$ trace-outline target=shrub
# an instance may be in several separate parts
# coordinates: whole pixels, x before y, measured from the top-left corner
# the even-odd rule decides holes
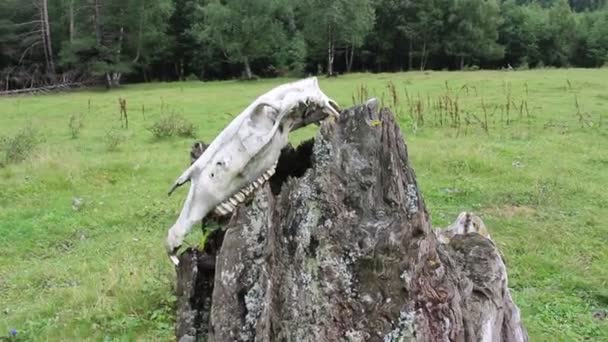
[[[84,126],[82,118],[82,116],[73,114],[70,117],[68,124],[69,131],[72,139],[76,139],[80,136],[80,132]]]
[[[271,64],[267,66],[261,71],[261,76],[267,78],[275,78],[279,76],[280,76],[280,70],[276,67],[273,65]]]
[[[125,141],[126,141],[127,137],[124,132],[118,129],[114,128],[111,129],[107,131],[104,140],[106,147],[107,151],[117,151],[120,147],[121,144]]]
[[[193,73],[189,74],[185,79],[185,81],[200,81],[199,77]]]
[[[536,64],[536,68],[539,69],[544,69],[545,67],[545,65],[543,61],[542,60],[538,60],[540,61]]]
[[[176,124],[175,130],[177,135],[181,137],[194,138],[195,136],[195,127],[193,123],[189,121],[184,118],[181,118]]]
[[[520,70],[529,70],[530,68],[530,67],[527,61],[522,61],[524,62],[521,62],[519,66],[515,69]]]
[[[246,74],[243,72],[239,78],[240,81],[255,81],[259,80],[259,76],[255,74],[252,74],[251,78],[248,78]]]
[[[172,113],[170,114],[161,116],[158,121],[157,121],[150,127],[148,129],[156,139],[160,139],[174,136],[187,137],[191,138],[195,136],[195,125],[182,116],[176,113]]]
[[[478,65],[474,65],[474,64],[472,65],[467,65],[463,67],[462,71],[476,71],[480,70],[480,67]]]
[[[11,163],[17,163],[26,159],[30,153],[37,145],[43,141],[37,130],[29,126],[24,128],[23,128],[13,136],[6,136],[0,137],[0,168]]]

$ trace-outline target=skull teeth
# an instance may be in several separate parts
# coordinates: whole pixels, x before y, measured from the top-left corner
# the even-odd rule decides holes
[[[219,205],[215,208],[214,213],[219,216],[223,216],[228,214],[228,212],[227,212],[223,209],[221,205]]]
[[[273,166],[260,176],[260,177],[220,204],[214,209],[214,214],[218,216],[225,216],[230,213],[234,211],[239,204],[244,202],[248,196],[263,185],[275,174],[276,170],[276,162]]]
[[[236,208],[231,204],[228,202],[223,202],[221,205],[226,211],[231,212]]]

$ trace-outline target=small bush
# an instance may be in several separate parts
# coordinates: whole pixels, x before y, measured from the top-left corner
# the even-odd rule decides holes
[[[76,139],[79,138],[80,134],[81,131],[84,126],[82,118],[82,116],[73,114],[70,117],[68,125],[69,131],[72,139]]]
[[[527,62],[523,62],[515,69],[518,70],[529,70],[530,68],[529,64]]]
[[[280,70],[276,67],[273,65],[271,64],[267,66],[261,71],[261,76],[265,78],[275,78],[279,76],[280,74]]]
[[[195,136],[195,127],[193,123],[186,120],[186,119],[182,118],[178,123],[176,126],[176,134],[181,137],[194,138]]]
[[[0,137],[0,168],[11,163],[17,163],[25,160],[36,146],[43,141],[38,131],[33,128],[28,126],[19,130],[15,136],[6,136]]]
[[[199,77],[193,73],[189,74],[185,79],[187,81],[200,81]]]
[[[121,144],[126,141],[127,137],[124,132],[116,128],[112,128],[106,132],[104,140],[107,151],[115,151],[119,150]]]
[[[240,76],[239,80],[242,81],[255,81],[259,80],[260,77],[258,75],[254,74],[252,74],[251,78],[248,78],[244,73]]]
[[[150,127],[148,129],[154,136],[156,139],[160,139],[174,136],[187,137],[193,138],[195,135],[195,125],[182,116],[176,113],[172,113],[168,115],[164,115]]]

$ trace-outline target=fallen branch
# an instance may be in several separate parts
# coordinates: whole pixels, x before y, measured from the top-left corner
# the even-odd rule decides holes
[[[77,88],[81,88],[85,86],[85,84],[81,82],[77,82],[75,83],[69,83],[55,84],[41,87],[27,88],[19,89],[4,91],[0,91],[0,96],[9,96],[20,95],[29,94],[27,95],[36,94],[42,94],[55,91],[62,91],[75,89]]]

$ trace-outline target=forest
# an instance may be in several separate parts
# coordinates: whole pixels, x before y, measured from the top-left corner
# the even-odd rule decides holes
[[[608,64],[608,0],[267,0],[1,0],[0,5],[0,91],[70,83],[104,85],[110,88],[125,83],[160,81],[297,76],[312,74],[334,76],[352,71],[375,72],[417,70],[457,70],[559,67],[600,67]]]

